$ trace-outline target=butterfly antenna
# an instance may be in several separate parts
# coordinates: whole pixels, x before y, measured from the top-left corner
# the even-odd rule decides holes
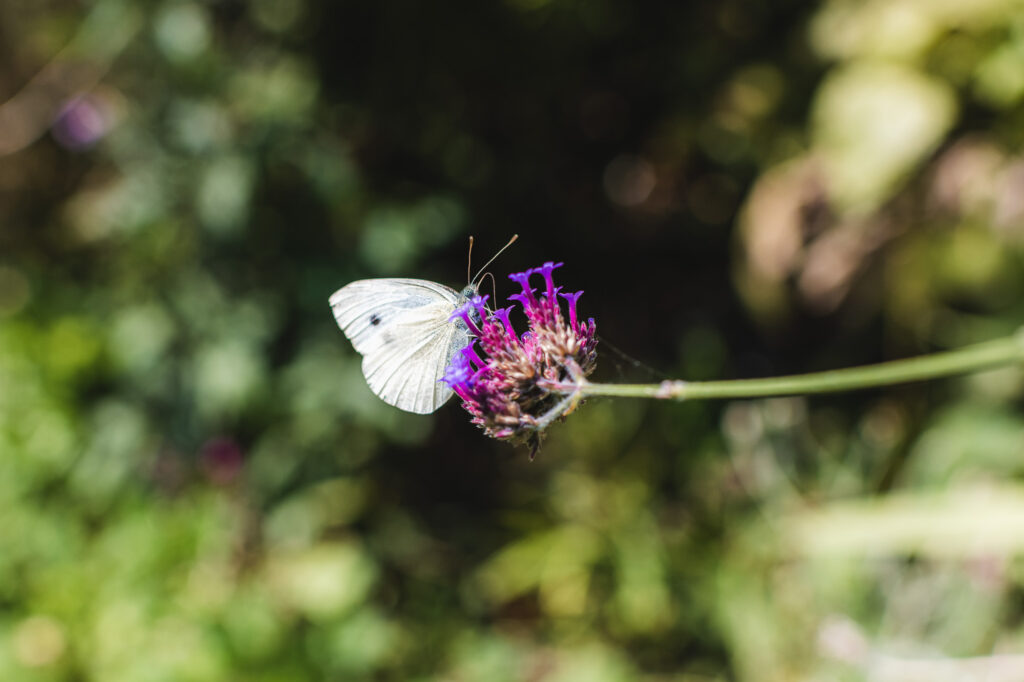
[[[467,261],[467,285],[473,283],[470,276],[471,270],[472,250],[474,241],[473,235],[469,235],[469,245]]]
[[[514,234],[507,244],[498,251],[477,273],[470,281],[470,284],[473,284],[489,265],[518,239],[518,234]]]

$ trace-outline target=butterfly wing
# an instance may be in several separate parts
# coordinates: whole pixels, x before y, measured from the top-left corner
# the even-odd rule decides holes
[[[395,278],[362,280],[350,283],[333,294],[330,303],[337,322],[356,350],[363,355],[362,369],[370,389],[388,404],[410,412],[425,414],[435,411],[450,398],[452,391],[441,379],[453,355],[469,343],[469,335],[464,323],[449,321],[450,315],[463,299],[459,293],[448,287],[424,280]]]

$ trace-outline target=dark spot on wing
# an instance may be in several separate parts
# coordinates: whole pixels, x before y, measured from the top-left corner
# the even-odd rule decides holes
[[[380,324],[381,320],[380,316],[375,313],[370,316],[370,324],[374,326],[376,326]]]

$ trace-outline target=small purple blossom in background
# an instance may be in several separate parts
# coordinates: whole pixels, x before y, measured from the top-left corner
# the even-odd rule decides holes
[[[544,428],[573,409],[579,399],[567,400],[564,391],[552,391],[553,385],[580,384],[596,367],[596,341],[594,318],[583,321],[578,318],[577,303],[583,291],[565,295],[554,284],[552,274],[562,263],[547,262],[542,266],[508,276],[522,287],[522,291],[508,297],[521,305],[529,323],[529,330],[518,336],[509,317],[515,306],[490,311],[486,306],[487,297],[475,296],[453,313],[452,319],[461,318],[476,338],[452,360],[443,379],[463,401],[463,407],[473,415],[472,421],[494,438],[529,444],[535,454]],[[540,292],[530,286],[530,279],[540,274],[544,285]],[[563,314],[558,296],[567,301],[568,320]]]
[[[110,132],[114,125],[117,117],[114,103],[101,92],[80,94],[68,100],[54,119],[51,129],[54,137],[61,146],[74,151],[89,149]]]
[[[227,485],[233,482],[241,475],[245,458],[242,448],[235,440],[225,437],[217,437],[209,440],[201,447],[199,460],[200,468],[209,480],[215,484],[222,485]]]

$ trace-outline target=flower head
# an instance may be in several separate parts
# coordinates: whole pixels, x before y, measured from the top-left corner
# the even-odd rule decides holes
[[[452,319],[461,318],[475,338],[467,347],[454,356],[443,379],[461,399],[473,422],[494,438],[530,444],[535,455],[544,429],[555,420],[568,414],[579,401],[578,393],[567,395],[566,386],[580,386],[596,365],[595,320],[579,321],[576,304],[583,291],[565,295],[554,284],[552,272],[563,263],[546,262],[540,267],[509,275],[523,290],[508,297],[520,305],[529,323],[529,329],[519,336],[509,316],[515,305],[490,311],[486,306],[487,297],[474,296],[452,314]],[[563,315],[559,295],[567,301],[568,319]],[[538,274],[544,282],[536,289],[529,284]]]

